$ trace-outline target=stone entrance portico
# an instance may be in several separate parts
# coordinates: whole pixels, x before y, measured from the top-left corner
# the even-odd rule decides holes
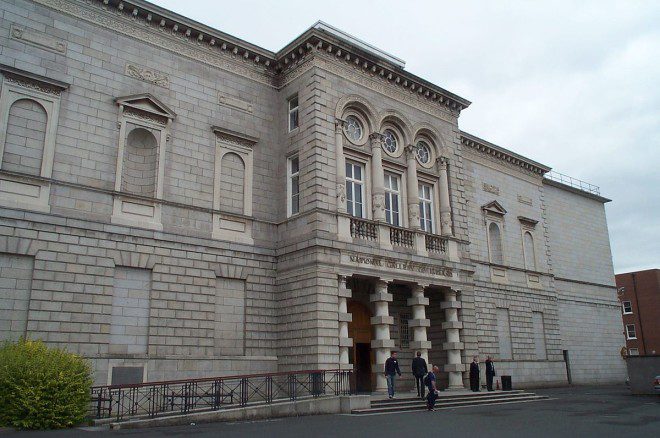
[[[403,374],[403,383],[398,385],[399,390],[408,390],[411,383],[410,360],[418,350],[430,366],[438,365],[443,373],[447,373],[449,383],[447,389],[464,389],[463,374],[465,367],[461,358],[464,345],[461,341],[460,332],[462,328],[459,312],[461,305],[457,291],[447,286],[413,283],[408,280],[377,278],[356,274],[350,276],[340,275],[338,279],[339,287],[339,364],[341,368],[363,369],[366,365],[358,362],[365,359],[356,352],[354,340],[348,336],[353,319],[348,310],[348,301],[356,301],[367,306],[371,312],[370,365],[372,375],[369,382],[361,382],[361,387],[370,388],[374,392],[386,391],[387,385],[383,371],[385,362],[392,351],[398,351],[401,370]],[[434,340],[429,335],[431,321],[427,316],[427,308],[431,305],[428,296],[436,296],[435,302],[438,309],[443,311],[445,320],[441,324],[444,342],[440,339]],[[434,347],[445,351],[446,363],[429,363],[429,353]],[[393,302],[398,303],[393,313]]]

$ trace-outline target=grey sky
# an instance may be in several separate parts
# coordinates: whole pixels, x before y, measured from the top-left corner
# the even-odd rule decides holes
[[[260,1],[224,2],[209,0],[154,0],[157,4],[268,49],[278,50],[320,19],[405,60],[407,70],[472,101],[459,120],[461,129],[550,166],[555,170],[600,186],[603,195],[614,200],[606,206],[616,272],[660,267],[660,1],[596,1],[590,2],[440,1]]]

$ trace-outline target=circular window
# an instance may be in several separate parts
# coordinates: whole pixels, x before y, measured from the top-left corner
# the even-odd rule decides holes
[[[391,130],[386,130],[383,135],[383,145],[385,150],[391,154],[395,152],[397,149],[397,139],[393,131]]]
[[[354,142],[358,141],[362,138],[363,134],[363,128],[361,123],[357,117],[351,115],[346,118],[346,122],[345,126],[346,136]]]
[[[429,163],[431,158],[431,152],[430,148],[426,142],[420,140],[417,144],[416,154],[418,159],[420,163],[425,164]]]

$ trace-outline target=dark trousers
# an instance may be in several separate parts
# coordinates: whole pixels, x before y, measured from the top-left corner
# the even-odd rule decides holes
[[[489,391],[493,391],[493,377],[495,377],[491,374],[487,374],[486,376],[487,390]]]
[[[423,382],[424,376],[415,376],[415,378],[417,389],[418,396],[423,399],[425,395],[425,386]]]
[[[470,377],[470,387],[472,391],[477,392],[479,391],[479,378],[477,377]]]
[[[429,391],[428,395],[427,396],[427,407],[429,410],[434,408],[438,396],[435,391]]]

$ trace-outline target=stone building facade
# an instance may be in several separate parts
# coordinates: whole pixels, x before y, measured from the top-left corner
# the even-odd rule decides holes
[[[458,118],[468,101],[406,71],[401,60],[320,22],[276,54],[141,0],[5,0],[0,7],[0,274],[0,332],[5,340],[27,335],[81,354],[93,361],[97,383],[309,369],[353,368],[361,390],[383,389],[380,370],[390,350],[399,350],[404,372],[416,350],[442,369],[442,385],[462,388],[472,355],[493,355],[500,375],[511,374],[517,386],[577,383],[620,381],[626,374],[618,351],[623,346],[603,198],[596,192],[549,178],[550,168],[459,130]]]

